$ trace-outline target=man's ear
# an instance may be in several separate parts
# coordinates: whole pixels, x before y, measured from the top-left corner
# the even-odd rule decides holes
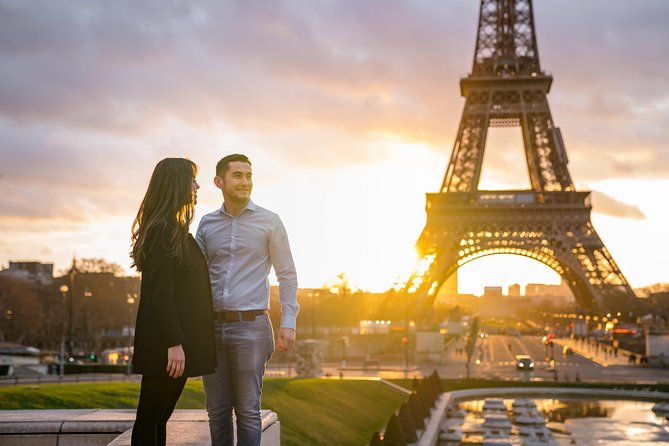
[[[220,177],[219,176],[215,176],[213,181],[216,187],[220,189],[224,188],[223,187],[224,180]]]

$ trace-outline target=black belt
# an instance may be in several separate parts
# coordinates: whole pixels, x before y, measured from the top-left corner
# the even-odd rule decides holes
[[[216,320],[223,322],[230,322],[251,321],[255,320],[256,317],[260,315],[264,315],[268,314],[268,310],[258,310],[236,311],[230,311],[225,310],[218,312],[214,312],[214,316]]]

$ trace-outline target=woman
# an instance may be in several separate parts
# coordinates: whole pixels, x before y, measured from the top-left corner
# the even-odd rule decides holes
[[[136,324],[133,363],[135,373],[143,374],[136,418],[132,434],[132,445],[166,445],[166,424],[172,413],[188,377],[210,374],[216,367],[211,290],[206,262],[195,240],[189,233],[189,226],[192,221],[199,187],[195,179],[198,167],[189,160],[181,158],[165,158],[156,165],[147,190],[132,227],[132,264],[142,273],[141,292]]]

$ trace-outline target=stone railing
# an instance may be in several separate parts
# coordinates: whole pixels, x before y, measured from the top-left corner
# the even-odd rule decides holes
[[[439,434],[449,411],[457,402],[470,399],[481,399],[489,397],[515,398],[519,397],[530,398],[558,398],[562,397],[591,399],[596,398],[621,398],[642,401],[665,402],[669,401],[669,393],[645,390],[608,389],[581,387],[570,388],[566,387],[505,387],[501,388],[481,388],[460,390],[439,394],[427,411],[419,408],[413,411],[409,408],[412,417],[416,414],[422,416],[429,412],[428,418],[420,418],[412,425],[402,421],[402,409],[406,410],[405,405],[412,406],[410,402],[404,403],[399,412],[392,415],[383,434],[373,433],[369,446],[435,446],[439,444]],[[434,372],[430,378],[424,379],[419,388],[436,388],[438,383],[429,384],[429,380],[439,379]],[[420,400],[429,401],[434,397],[430,396],[425,400],[425,395],[430,395],[433,390],[428,390]],[[409,400],[421,391],[414,390]],[[441,381],[438,386],[441,390]]]

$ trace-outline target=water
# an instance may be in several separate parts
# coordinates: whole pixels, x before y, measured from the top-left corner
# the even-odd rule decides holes
[[[622,400],[590,400],[564,398],[560,399],[534,399],[538,410],[547,420],[546,427],[552,432],[553,444],[562,445],[590,445],[625,446],[669,444],[669,424],[664,415],[656,414],[651,410],[654,403]],[[483,400],[472,400],[459,403],[459,407],[466,411],[466,415],[460,427],[464,435],[463,444],[482,444],[481,426],[483,419]],[[514,440],[514,444],[523,444],[515,426],[509,437]],[[507,408],[511,410],[513,399],[503,400]]]

